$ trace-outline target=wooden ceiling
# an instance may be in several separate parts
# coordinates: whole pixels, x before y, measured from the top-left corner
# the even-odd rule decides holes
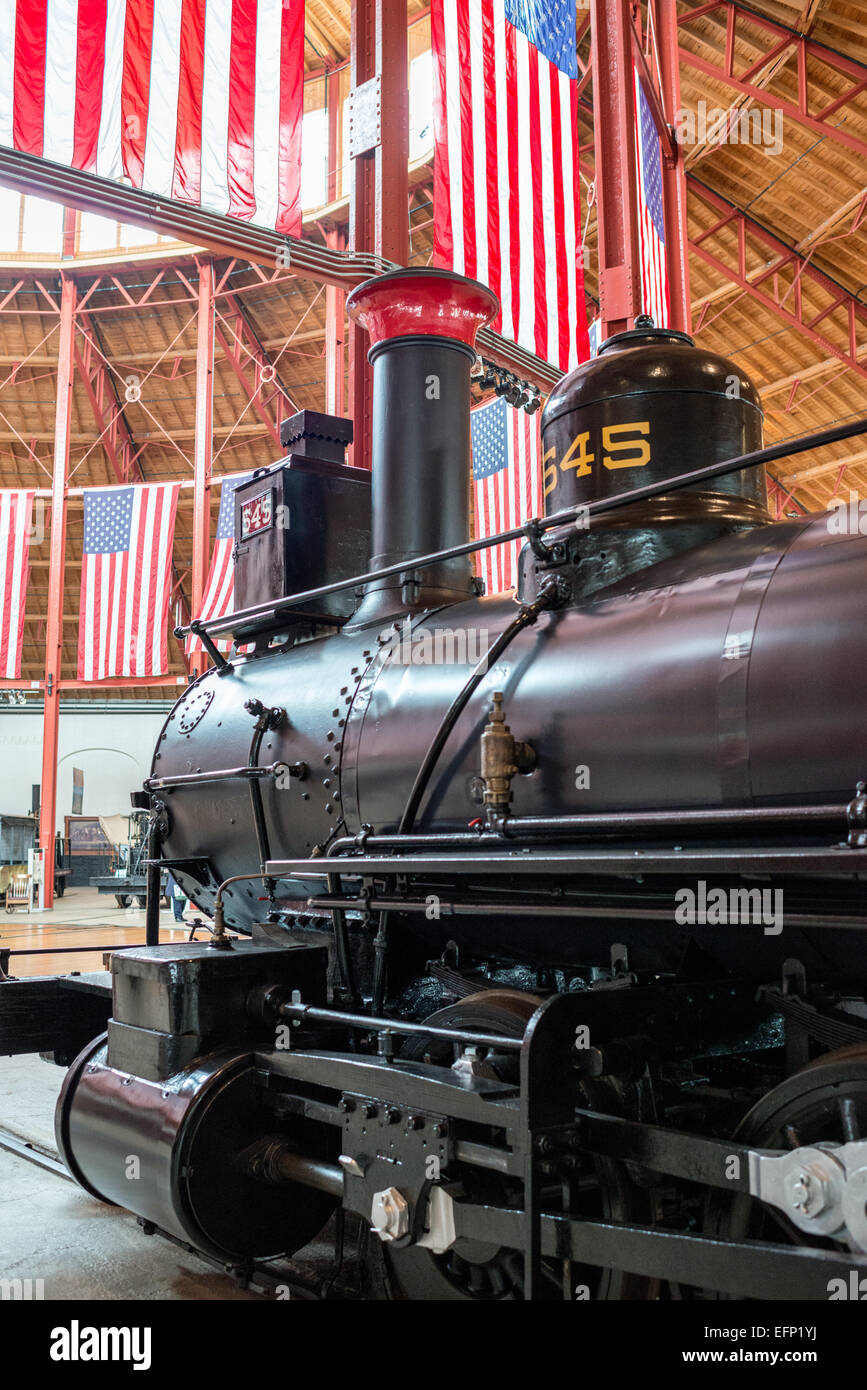
[[[835,285],[867,313],[867,162],[830,132],[819,132],[785,114],[780,149],[771,154],[760,144],[694,145],[687,149],[690,239],[704,249],[690,254],[692,312],[700,344],[737,360],[762,391],[768,442],[783,440],[867,413],[867,322],[859,328],[863,362],[847,363],[848,305],[825,314]],[[132,373],[143,379],[141,400],[122,403],[145,479],[192,478],[196,331],[193,301],[197,272],[194,248],[175,247],[168,258],[142,253],[107,267],[71,262],[82,296],[100,279],[87,302],[88,328],[110,368],[111,381],[123,399],[125,378]],[[56,386],[57,318],[36,279],[52,299],[59,295],[59,263],[34,269],[7,257],[0,268],[0,323],[0,486],[49,486]],[[230,344],[236,344],[240,312],[265,349],[296,408],[324,409],[324,287],[285,272],[271,282],[243,265],[218,264],[217,324]],[[214,376],[214,474],[252,469],[278,456],[227,355],[217,347]],[[817,511],[850,489],[867,497],[867,440],[856,439],[776,464],[775,474],[803,507]],[[834,352],[729,277],[718,265],[738,266],[736,222],[714,231],[721,213],[703,196],[706,189],[749,217],[744,269],[751,284],[781,255],[749,232],[754,223],[827,277],[832,290],[788,269],[779,270],[776,287],[786,313],[799,294],[803,321],[813,321]],[[850,0],[752,0],[751,9],[867,65],[867,8]],[[72,403],[71,487],[116,482],[84,381],[77,374]],[[307,69],[312,75],[347,60],[351,6],[334,0],[307,0]],[[49,550],[45,542],[33,546],[21,686],[42,677]],[[75,677],[81,546],[81,499],[72,495],[69,507],[63,677]],[[585,198],[594,170],[592,103],[586,91],[580,109],[588,311],[595,314],[595,217]],[[684,60],[681,66],[682,107],[691,110],[751,103],[725,83]],[[725,6],[685,24],[680,46],[696,58],[719,65],[726,50]],[[432,169],[428,163],[412,171],[412,260],[430,261]],[[758,67],[752,80],[774,101],[797,102],[797,75],[791,59]],[[187,594],[191,561],[192,506],[189,487],[181,493],[175,548],[176,571]],[[745,17],[734,48],[736,72],[759,61],[775,44]],[[830,104],[846,90],[845,80],[832,66],[809,62],[809,91],[816,106]],[[837,108],[833,122],[867,142],[866,91]],[[429,22],[420,0],[409,0],[412,53],[429,47]],[[349,217],[345,197],[319,216],[306,218],[306,234],[315,237]],[[307,107],[324,102],[324,80],[308,83]],[[140,308],[137,303],[161,267],[163,279]],[[172,638],[172,673],[183,676],[183,663]],[[269,408],[275,420],[283,411],[276,400]],[[342,70],[341,87],[348,90],[348,69]]]

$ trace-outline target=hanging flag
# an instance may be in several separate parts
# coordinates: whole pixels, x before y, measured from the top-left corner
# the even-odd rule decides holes
[[[658,327],[668,327],[670,322],[670,301],[665,249],[665,232],[662,187],[662,174],[659,135],[636,69],[634,71],[637,181],[642,292],[642,312],[651,316]]]
[[[126,178],[134,187],[289,233],[300,232],[300,170],[303,97],[304,0],[2,0],[0,7],[0,145],[113,179]]]
[[[234,496],[236,489],[251,479],[252,473],[223,476],[218,480],[221,486],[221,493],[215,542],[201,610],[199,617],[205,621],[224,617],[234,611]],[[186,650],[188,654],[203,652],[204,648],[200,640],[190,635],[186,642]],[[217,639],[216,644],[221,651],[228,651],[232,647],[231,639]]]
[[[539,416],[509,407],[502,397],[471,411],[471,431],[476,539],[483,538],[514,527],[543,513],[543,501],[539,439]],[[478,552],[477,565],[488,594],[504,592],[515,587],[517,580],[517,560],[523,541],[514,541]]]
[[[149,677],[168,673],[167,623],[171,581],[171,559],[179,484],[155,484],[138,486],[88,489],[84,490],[84,540],[81,589],[78,666],[78,679],[93,680],[124,676]]]
[[[6,557],[0,582],[3,586],[0,601],[0,672],[5,679],[16,679],[20,676],[24,618],[24,608],[29,566],[29,547],[32,530],[34,491],[0,489],[0,552]]]
[[[577,117],[576,2],[570,0],[432,0],[431,17],[434,64],[434,262],[488,284],[500,298],[501,312],[492,327],[565,371],[588,357],[581,250]]]

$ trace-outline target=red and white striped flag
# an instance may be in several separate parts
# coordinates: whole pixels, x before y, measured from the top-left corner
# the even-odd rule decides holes
[[[6,557],[0,575],[0,623],[0,672],[5,679],[17,679],[21,672],[21,658],[24,622],[24,609],[28,572],[34,496],[34,491],[1,489],[0,494],[0,552]]]
[[[234,525],[235,490],[253,477],[252,472],[233,475],[225,475],[218,480],[221,486],[221,493],[215,542],[200,615],[195,615],[206,621],[226,616],[234,611],[234,566],[233,555],[235,530]],[[201,640],[189,634],[186,641],[187,654],[204,652]],[[215,639],[218,650],[229,651],[232,644],[231,639]]]
[[[293,234],[300,230],[300,171],[303,94],[304,0],[0,0],[0,144],[112,179],[128,178],[132,186]]]
[[[431,17],[434,64],[434,262],[484,282],[500,297],[501,312],[492,327],[565,371],[588,357],[581,248],[577,118],[576,0],[547,0],[544,5],[518,0],[432,0]]]
[[[482,538],[516,526],[531,518],[541,516],[543,509],[543,493],[540,463],[539,416],[509,407],[502,397],[471,411],[471,428],[476,539]],[[514,541],[478,552],[477,565],[488,594],[500,593],[514,588],[517,582],[517,561],[523,541]]]
[[[154,484],[141,486],[88,489],[84,491],[84,532],[79,631],[78,678],[86,681],[126,676],[149,677],[168,673],[167,625],[171,580],[171,559],[179,484]]]
[[[651,110],[642,88],[637,69],[634,69],[637,183],[642,294],[642,312],[651,316],[657,327],[668,327],[670,322],[670,298],[666,259],[661,160],[659,136]]]

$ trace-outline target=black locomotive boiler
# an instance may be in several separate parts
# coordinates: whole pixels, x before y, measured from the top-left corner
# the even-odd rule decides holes
[[[349,296],[348,312],[370,332],[374,382],[372,476],[344,466],[347,422],[306,414],[285,425],[287,455],[236,493],[236,614],[196,627],[216,664],[185,691],[166,721],[140,802],[151,810],[151,878],[166,866],[213,924],[211,941],[117,952],[108,1029],[71,1064],[57,1111],[58,1142],[70,1170],[91,1193],[130,1208],[151,1228],[241,1269],[302,1249],[341,1208],[340,1242],[362,1231],[363,1260],[383,1295],[436,1299],[730,1297],[827,1298],[831,1280],[867,1271],[867,961],[862,880],[867,868],[867,731],[863,714],[865,537],[835,534],[824,515],[769,519],[759,394],[738,366],[642,319],[554,388],[541,423],[547,516],[524,526],[517,592],[485,598],[473,573],[469,485],[469,409],[475,333],[497,310],[489,290],[447,272],[410,270],[368,281]],[[141,1156],[140,1181],[124,1176],[129,1154]]]

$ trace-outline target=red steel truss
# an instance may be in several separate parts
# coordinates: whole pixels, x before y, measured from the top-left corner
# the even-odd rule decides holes
[[[715,59],[704,58],[681,43],[679,61],[766,105],[771,105],[811,130],[849,148],[867,158],[867,142],[839,122],[839,111],[867,89],[867,66],[799,32],[754,11],[737,0],[712,0],[680,14],[678,23],[683,35],[706,47],[709,40],[689,28],[699,19],[717,15],[725,29],[719,43]],[[797,100],[761,85],[761,76],[772,63],[776,74],[793,63],[797,81]],[[823,90],[821,70],[823,66],[844,82],[844,90],[836,95]],[[758,57],[739,68],[736,57],[737,45],[746,42],[760,50]]]
[[[712,225],[689,243],[693,253],[803,336],[862,377],[867,378],[867,368],[860,360],[867,348],[867,307],[844,287],[814,266],[809,259],[690,174],[687,179],[690,191],[718,214]]]

